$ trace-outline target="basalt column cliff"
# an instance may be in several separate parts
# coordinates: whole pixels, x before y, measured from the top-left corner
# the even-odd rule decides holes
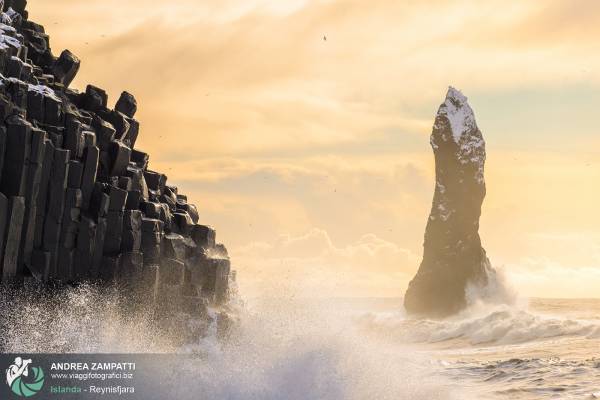
[[[55,58],[50,48],[49,37],[42,26],[27,19],[26,0],[0,1],[0,115],[0,279],[5,285],[34,280],[60,285],[81,282],[119,283],[143,288],[144,297],[169,297],[162,304],[176,306],[193,314],[202,313],[207,305],[226,303],[229,293],[230,265],[225,246],[215,243],[215,231],[202,223],[198,211],[176,187],[168,184],[164,174],[149,169],[149,155],[134,147],[141,127],[135,117],[137,102],[131,94],[123,92],[113,108],[108,108],[106,91],[89,84],[83,93],[69,87],[80,66],[80,60],[67,49]]]
[[[485,143],[481,133],[477,126],[473,112],[464,95],[459,91],[451,87],[448,91],[446,98],[439,108],[430,140],[435,156],[436,183],[433,202],[425,233],[423,260],[416,275],[410,283],[404,301],[406,310],[411,313],[435,316],[444,316],[457,312],[466,305],[465,291],[468,285],[486,285],[491,266],[482,247],[478,232],[481,207],[486,192],[484,179]]]

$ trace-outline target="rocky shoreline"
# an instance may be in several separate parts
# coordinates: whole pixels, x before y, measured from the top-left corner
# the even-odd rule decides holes
[[[123,91],[113,108],[109,108],[107,92],[90,84],[82,92],[69,87],[80,67],[80,60],[67,49],[57,57],[51,52],[49,38],[43,26],[27,19],[26,0],[0,1],[0,115],[0,204],[0,282],[12,286],[35,282],[51,287],[88,283],[118,286],[122,291],[140,294],[155,303],[163,316],[181,312],[194,316],[207,316],[209,307],[217,308],[228,303],[235,278],[225,246],[216,242],[215,229],[203,224],[197,209],[177,187],[168,183],[166,174],[149,169],[149,155],[135,147],[141,126],[135,118],[138,103],[132,94]]]

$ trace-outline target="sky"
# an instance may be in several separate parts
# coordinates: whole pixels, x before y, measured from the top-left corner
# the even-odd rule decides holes
[[[81,69],[72,86],[83,90],[88,82],[107,90],[112,105],[124,89],[136,95],[141,132],[137,147],[150,154],[150,168],[164,172],[198,207],[202,222],[216,227],[218,240],[226,244],[237,272],[240,291],[248,297],[293,292],[304,296],[401,297],[420,263],[424,231],[434,187],[433,155],[428,141],[435,114],[450,84],[467,95],[487,144],[486,193],[479,232],[492,264],[504,272],[508,282],[523,296],[552,297],[599,297],[600,278],[600,192],[600,140],[597,108],[600,102],[600,2],[593,0],[412,1],[192,0],[153,3],[146,0],[29,0],[30,19],[45,25],[55,55],[67,47],[82,59]]]

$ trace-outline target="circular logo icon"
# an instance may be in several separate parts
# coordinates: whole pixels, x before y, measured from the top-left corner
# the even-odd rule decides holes
[[[42,368],[38,367],[30,367],[32,360],[24,360],[20,357],[17,357],[14,362],[6,371],[6,381],[13,393],[21,397],[31,397],[38,393],[43,388],[45,377]]]

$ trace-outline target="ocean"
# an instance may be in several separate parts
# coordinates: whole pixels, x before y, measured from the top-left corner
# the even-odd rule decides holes
[[[92,352],[110,353],[137,352],[193,354],[168,380],[172,387],[182,388],[177,399],[263,399],[267,400],[346,399],[589,399],[600,398],[600,299],[523,299],[511,305],[474,304],[458,316],[441,320],[416,319],[405,316],[401,298],[369,299],[306,299],[295,297],[245,300],[238,313],[239,320],[225,341],[210,335],[176,348],[147,322],[143,314],[125,317],[115,310],[118,304],[92,288],[81,287],[61,295],[60,299],[47,303],[35,301],[0,306],[19,311],[18,318],[3,317],[3,347],[6,352]]]
[[[308,301],[299,308],[297,301],[255,304],[249,308],[260,323],[252,318],[243,335],[249,335],[261,357],[241,364],[259,366],[258,382],[267,379],[259,388],[251,384],[242,391],[234,384],[231,391],[218,391],[217,396],[239,399],[246,398],[243,393],[254,393],[256,399],[562,399],[600,399],[600,299],[522,299],[512,306],[476,304],[461,314],[444,320],[415,319],[405,316],[401,298],[391,299],[344,299]],[[266,334],[253,333],[255,329]]]
[[[361,319],[365,329],[390,345],[402,343],[408,347],[407,352],[413,352],[426,376],[447,387],[447,395],[439,398],[496,399],[600,399],[600,299],[544,299],[536,298],[522,301],[517,305],[476,306],[455,317],[438,321],[406,318],[401,311],[385,310],[365,314]]]

